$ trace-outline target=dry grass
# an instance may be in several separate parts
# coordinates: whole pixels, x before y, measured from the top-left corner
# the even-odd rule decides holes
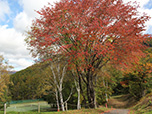
[[[108,103],[109,108],[110,107],[119,108],[129,108],[133,106],[134,104],[135,106],[136,100],[128,95],[118,95],[120,96],[115,96],[111,97]]]

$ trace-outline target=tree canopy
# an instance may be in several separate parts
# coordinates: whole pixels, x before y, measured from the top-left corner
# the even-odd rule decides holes
[[[10,99],[10,97],[8,95],[9,91],[8,93],[8,84],[10,83],[9,80],[9,74],[10,76],[9,71],[12,67],[13,68],[12,66],[8,65],[8,63],[1,54],[0,56],[0,107],[1,109],[1,105],[4,106],[2,104],[4,103],[9,101]]]
[[[139,57],[144,55],[143,50],[147,47],[143,43],[144,40],[151,37],[150,35],[144,35],[143,32],[146,29],[144,24],[150,17],[145,14],[139,16],[139,12],[137,10],[138,6],[136,4],[132,5],[128,3],[126,4],[121,0],[61,0],[60,2],[56,3],[54,7],[43,7],[38,13],[42,16],[39,18],[34,20],[31,29],[28,33],[28,38],[27,36],[26,41],[33,55],[33,56],[42,58],[46,57],[51,57],[51,55],[60,54],[64,56],[68,57],[68,61],[70,68],[74,70],[79,78],[81,92],[85,91],[81,86],[82,82],[86,85],[87,101],[90,105],[90,107],[95,107],[95,92],[94,88],[96,84],[97,75],[104,65],[112,63],[123,64],[127,66],[132,64],[128,64],[139,60]]]

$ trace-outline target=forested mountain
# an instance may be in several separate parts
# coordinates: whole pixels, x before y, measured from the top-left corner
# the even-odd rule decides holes
[[[29,99],[33,99],[40,98],[45,90],[44,91],[45,87],[44,83],[45,78],[42,73],[42,69],[40,64],[36,64],[34,65],[29,67],[23,70],[19,71],[15,73],[10,76],[11,83],[10,85],[10,89],[13,101],[14,100],[18,100]]]
[[[56,105],[56,93],[55,89],[57,85],[54,82],[54,80],[52,72],[50,68],[50,63],[46,62],[42,63],[37,63],[25,69],[15,73],[10,76],[11,85],[10,83],[9,88],[12,98],[12,100],[18,100],[33,99],[37,99],[42,98],[50,103],[55,103]],[[62,93],[65,100],[66,101],[68,101],[75,105],[74,107],[78,106],[77,105],[77,95],[73,79],[72,78],[67,78],[67,75],[70,75],[69,71],[68,73],[67,71],[64,79],[63,82],[63,88]],[[55,77],[58,79],[56,80],[58,83],[59,79],[59,77]],[[61,69],[63,67],[62,65]],[[57,94],[58,96],[58,93]]]
[[[18,71],[9,71],[9,74],[14,74]]]

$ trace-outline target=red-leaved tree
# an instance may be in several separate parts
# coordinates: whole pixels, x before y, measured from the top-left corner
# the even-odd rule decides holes
[[[121,63],[128,66],[130,62],[138,61],[138,57],[143,56],[142,50],[146,47],[141,43],[149,36],[147,35],[143,35],[144,27],[144,23],[150,18],[146,14],[140,15],[137,10],[137,5],[124,4],[122,0],[62,0],[54,5],[56,6],[48,7],[43,7],[38,13],[42,16],[39,18],[34,20],[31,29],[28,33],[29,35],[26,39],[26,41],[29,46],[29,48],[35,57],[46,58],[51,57],[51,55],[59,54],[68,58],[69,67],[76,73],[79,80],[80,90],[81,88],[81,94],[84,98],[84,102],[89,104],[89,107],[93,108],[96,106],[95,93],[95,88],[98,72],[107,64],[112,63],[119,64]],[[83,89],[82,84],[85,84],[86,89]],[[84,95],[86,93],[87,97]]]

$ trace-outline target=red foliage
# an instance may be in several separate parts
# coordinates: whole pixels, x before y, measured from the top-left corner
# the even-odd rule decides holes
[[[124,4],[122,0],[61,0],[60,2],[56,3],[54,7],[44,7],[41,11],[37,12],[41,15],[41,18],[37,19],[33,22],[29,36],[26,40],[34,56],[37,56],[42,58],[47,59],[52,55],[59,54],[68,57],[68,62],[72,70],[75,70],[79,79],[80,85],[82,81],[86,84],[87,89],[86,90],[88,102],[91,108],[95,107],[94,102],[94,85],[96,81],[95,78],[103,66],[110,63],[115,64],[119,66],[131,67],[132,63],[136,63],[140,57],[144,56],[143,49],[147,48],[142,43],[148,38],[152,37],[148,35],[143,35],[144,27],[144,23],[149,20],[149,16],[145,15],[139,16],[137,10],[137,5],[132,6],[128,3],[129,4]],[[83,89],[81,88],[82,93]]]
[[[124,80],[126,81],[122,81],[119,83],[123,86],[129,85],[128,84],[129,80]]]
[[[129,4],[124,4],[122,0],[61,0],[61,2],[56,3],[55,7],[49,8],[51,7],[45,7],[40,11],[37,12],[41,15],[41,18],[34,21],[33,22],[32,30],[29,33],[30,38],[28,43],[35,55],[36,54],[43,55],[48,54],[57,53],[57,51],[62,54],[69,57],[68,63],[73,64],[79,64],[79,70],[87,69],[93,67],[93,69],[99,68],[103,66],[110,61],[116,64],[122,63],[125,64],[126,62],[128,67],[130,62],[131,63],[139,60],[139,56],[143,56],[142,50],[145,49],[144,45],[142,44],[145,39],[150,36],[146,35],[143,35],[144,27],[144,23],[150,18],[144,14],[142,16],[138,16],[137,5],[132,6],[128,3]],[[58,47],[59,49],[54,50],[51,46]]]

